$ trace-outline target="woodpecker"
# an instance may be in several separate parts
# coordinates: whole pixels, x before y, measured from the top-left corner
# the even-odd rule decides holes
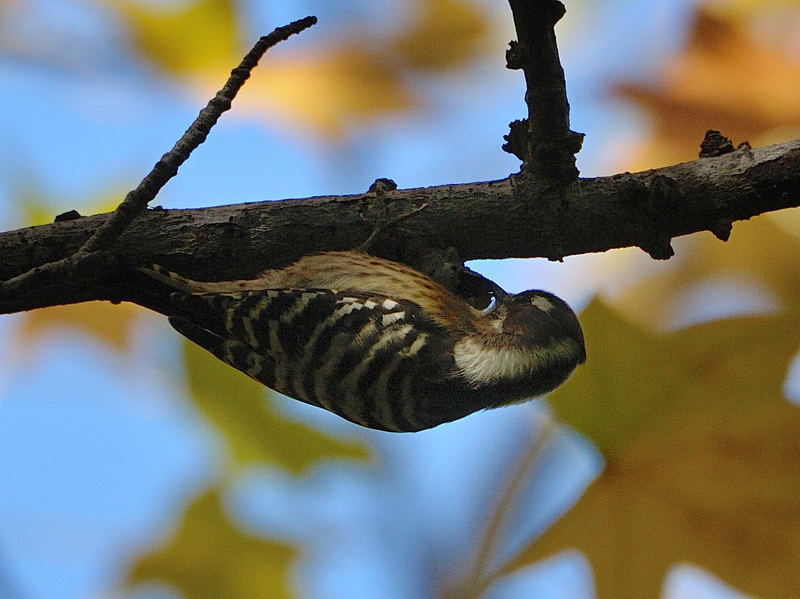
[[[285,268],[265,271],[254,279],[217,282],[191,281],[156,265],[138,269],[146,284],[132,284],[127,299],[164,313],[177,331],[225,362],[280,393],[330,411],[350,421],[369,428],[395,432],[418,431],[456,420],[479,410],[521,402],[546,393],[559,386],[586,357],[584,339],[578,319],[565,301],[546,291],[534,290],[509,295],[497,288],[492,306],[484,310],[476,309],[426,275],[406,265],[355,251],[337,251],[306,256]]]

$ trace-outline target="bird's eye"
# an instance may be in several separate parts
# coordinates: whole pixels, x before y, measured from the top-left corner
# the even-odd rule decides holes
[[[488,314],[492,312],[496,307],[498,303],[496,295],[492,295],[489,303],[482,311],[483,314]]]

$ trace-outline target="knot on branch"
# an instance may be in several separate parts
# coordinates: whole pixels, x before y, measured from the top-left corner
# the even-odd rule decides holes
[[[506,143],[501,146],[503,150],[514,155],[523,162],[523,171],[533,174],[540,178],[565,184],[569,183],[578,177],[579,172],[575,164],[575,156],[582,148],[584,134],[569,130],[562,138],[533,134],[530,130],[529,119],[512,121],[509,125],[509,134],[503,136]]]
[[[506,52],[506,68],[510,70],[517,70],[523,68],[524,62],[522,50],[518,42],[514,40],[509,42],[509,48]]]
[[[724,242],[729,240],[732,229],[732,221],[730,218],[723,217],[712,220],[708,230],[720,240]]]
[[[388,178],[377,178],[370,186],[367,193],[377,193],[396,190],[398,187],[397,183],[393,180]]]
[[[699,154],[699,158],[718,156],[729,153],[734,152],[734,147],[730,139],[721,134],[721,132],[716,130],[708,130],[705,135],[704,139],[700,145],[701,150]]]
[[[519,159],[524,162],[528,159],[528,119],[512,121],[509,125],[509,133],[503,136],[506,143],[502,145],[502,149],[506,152],[514,155]]]
[[[674,250],[671,244],[671,238],[658,238],[642,243],[639,247],[644,251],[650,255],[650,257],[656,260],[666,260],[670,258],[674,255]]]
[[[567,184],[578,178],[579,172],[575,164],[576,160],[575,155],[581,148],[584,135],[570,130],[565,138],[554,140],[548,139],[537,142],[534,138],[528,171],[537,176],[545,178],[558,183]]]
[[[63,213],[58,214],[54,219],[54,223],[64,222],[81,218],[81,214],[75,210],[70,210]]]
[[[645,212],[643,232],[644,240],[638,244],[640,248],[650,255],[655,260],[665,260],[671,258],[674,254],[674,250],[671,245],[671,238],[662,236],[661,215],[665,211],[677,212],[681,209],[684,199],[681,189],[676,180],[671,177],[661,174],[656,174],[645,187],[647,203],[640,208]]]

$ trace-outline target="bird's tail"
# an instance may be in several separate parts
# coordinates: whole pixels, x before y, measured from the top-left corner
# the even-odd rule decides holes
[[[143,267],[139,267],[134,269],[139,273],[160,284],[165,288],[170,289],[174,292],[179,292],[188,294],[195,293],[201,293],[205,291],[202,283],[186,278],[171,271],[157,264],[153,264]]]
[[[168,316],[176,315],[176,305],[173,299],[173,294],[185,294],[200,293],[204,291],[202,284],[183,277],[156,264],[136,268],[126,272],[113,286],[115,291],[113,301],[126,301],[134,303]]]

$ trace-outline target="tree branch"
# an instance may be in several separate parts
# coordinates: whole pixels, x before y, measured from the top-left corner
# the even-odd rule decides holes
[[[310,252],[357,247],[369,239],[371,252],[408,263],[451,283],[461,261],[480,258],[543,257],[558,261],[565,256],[628,246],[640,247],[656,259],[672,256],[671,238],[707,229],[725,241],[734,222],[766,212],[800,205],[800,140],[754,150],[745,144],[734,152],[721,135],[706,136],[701,160],[655,170],[575,181],[574,153],[578,152],[582,135],[569,130],[569,108],[553,28],[565,10],[558,0],[510,0],[519,39],[509,50],[509,66],[525,70],[529,119],[513,128],[508,144],[525,162],[522,175],[496,181],[402,190],[381,186],[356,195],[234,205],[195,210],[149,210],[136,216],[148,194],[140,195],[129,212],[125,207],[130,196],[113,216],[98,215],[0,234],[0,279],[24,278],[25,283],[0,284],[0,314],[95,299],[122,300],[114,284],[128,267],[155,262],[200,281],[251,277],[265,269],[285,265]],[[371,214],[375,203],[380,204],[380,220],[391,225],[392,235],[381,235]],[[80,259],[64,272],[53,266],[77,255]],[[294,23],[301,29],[313,23],[310,18]],[[169,178],[172,167],[166,164],[163,173]]]
[[[638,246],[657,258],[669,257],[671,238],[704,230],[726,240],[733,222],[766,212],[800,206],[800,139],[754,150],[744,146],[734,152],[659,169],[576,181],[557,191],[549,185],[519,185],[516,178],[427,188],[383,191],[388,217],[408,214],[426,203],[427,207],[402,220],[396,233],[375,252],[418,266],[429,247],[454,247],[462,259],[525,257],[546,257],[555,261],[567,256],[629,246]],[[115,262],[132,265],[156,262],[190,277],[207,280],[251,277],[263,269],[284,265],[309,252],[356,247],[369,237],[374,227],[368,216],[376,192],[362,194],[231,205],[191,210],[148,210],[131,224],[113,247]],[[8,278],[76,251],[108,216],[100,215],[0,233],[0,277]],[[0,294],[0,313],[96,299],[114,299],[102,281],[86,285],[59,278],[21,298],[18,294]]]
[[[583,134],[570,130],[569,109],[564,72],[560,62],[554,27],[565,13],[564,5],[557,0],[509,0],[518,37],[518,41],[512,41],[506,55],[508,69],[523,69],[527,88],[525,99],[528,109],[528,118],[522,121],[513,121],[503,149],[514,154],[523,161],[523,172],[531,173],[542,180],[563,184],[571,182],[577,178],[579,173],[575,165],[575,156],[581,149]]]
[[[196,148],[203,143],[223,112],[229,110],[236,95],[250,76],[252,70],[267,50],[281,42],[317,23],[316,17],[311,16],[277,28],[269,34],[260,38],[237,67],[232,70],[229,79],[202,110],[170,151],[163,155],[135,189],[131,190],[119,205],[81,246],[69,255],[31,269],[7,280],[0,281],[0,294],[6,295],[26,293],[37,286],[62,278],[77,277],[85,281],[101,270],[102,264],[108,261],[108,256],[97,253],[110,247],[170,179],[177,174],[179,168]]]

